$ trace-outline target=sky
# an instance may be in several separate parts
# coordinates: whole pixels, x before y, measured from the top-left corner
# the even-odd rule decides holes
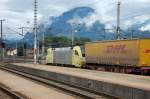
[[[91,14],[84,19],[82,19],[82,22],[85,21],[89,27],[95,22],[93,21],[99,20],[103,23],[105,23],[107,27],[111,27],[111,26],[116,24],[116,14],[117,8],[116,10],[117,2],[119,0],[37,0],[38,2],[38,23],[45,22],[43,21],[48,21],[50,18],[50,16],[59,16],[63,13],[72,9],[76,7],[83,7],[87,6],[92,8],[96,11],[95,12],[94,14]],[[10,34],[5,34],[9,31],[11,31],[13,36],[14,35],[12,31],[20,32],[21,31],[17,28],[24,26],[31,27],[33,26],[33,1],[35,0],[0,0],[0,19],[5,19],[4,24],[4,29],[5,35],[9,35]],[[129,26],[135,23],[139,23],[144,21],[148,19],[150,19],[150,0],[120,0],[121,2],[121,22],[122,22],[121,26],[125,28],[127,26]],[[143,30],[145,30],[150,29],[150,24],[148,24],[140,28]],[[22,37],[18,35],[18,39],[20,37]],[[25,30],[28,31],[30,30]],[[88,23],[87,21],[88,19]]]

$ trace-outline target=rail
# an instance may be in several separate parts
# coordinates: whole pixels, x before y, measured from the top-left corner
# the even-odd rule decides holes
[[[25,98],[21,95],[18,94],[14,92],[10,89],[5,87],[2,85],[0,85],[0,90],[7,94],[8,95],[15,99],[27,99]]]

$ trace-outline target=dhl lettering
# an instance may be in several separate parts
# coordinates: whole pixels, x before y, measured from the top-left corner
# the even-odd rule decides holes
[[[125,50],[126,46],[125,44],[121,45],[122,44],[118,45],[108,45],[107,48],[107,53],[126,53],[128,51]]]
[[[143,52],[146,53],[150,53],[150,49],[147,49]]]

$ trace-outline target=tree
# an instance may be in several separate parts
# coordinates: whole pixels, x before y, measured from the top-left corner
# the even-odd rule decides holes
[[[57,46],[55,47],[64,46],[69,46],[71,44],[71,40],[68,38],[64,36],[53,36],[51,35],[45,38],[45,46]]]
[[[87,42],[88,42],[92,41],[88,38],[82,37],[78,38],[75,38],[75,44],[83,45]]]
[[[71,46],[71,39],[65,36],[55,36],[51,35],[45,38],[45,43],[44,43],[46,47],[50,47],[48,46],[55,47],[62,47]],[[92,41],[88,38],[81,37],[79,38],[75,37],[75,45],[84,45],[86,41],[87,42],[88,42]],[[40,41],[40,46],[42,46],[42,41]]]

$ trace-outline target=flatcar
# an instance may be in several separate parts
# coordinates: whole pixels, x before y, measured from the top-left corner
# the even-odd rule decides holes
[[[70,47],[54,48],[50,48],[47,50],[46,63],[47,64],[63,65],[64,66],[72,66],[80,68],[84,65],[85,61],[84,63],[84,58],[83,58],[80,46],[76,46],[74,47]]]
[[[85,44],[85,57],[86,63],[88,67],[93,67],[97,69],[110,71],[127,72],[127,73],[130,72],[150,72],[150,39],[135,39],[131,40],[120,40],[106,41],[90,42]]]

